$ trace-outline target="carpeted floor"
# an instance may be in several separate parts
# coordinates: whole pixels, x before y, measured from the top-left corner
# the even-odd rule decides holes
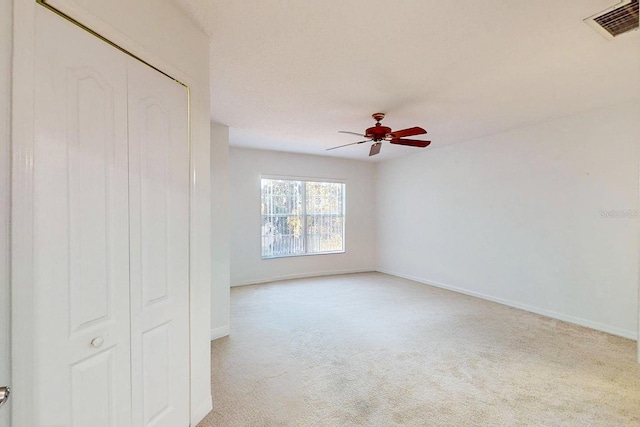
[[[378,273],[367,273],[287,281],[232,289],[231,336],[212,342],[212,389],[215,408],[198,427],[271,426],[640,426],[640,365],[635,362],[636,342],[467,296]]]

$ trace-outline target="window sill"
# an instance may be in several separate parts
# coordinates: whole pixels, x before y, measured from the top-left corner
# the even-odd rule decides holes
[[[320,252],[312,253],[298,254],[282,255],[266,256],[262,256],[262,260],[266,260],[284,258],[301,257],[312,256],[325,255],[329,255],[342,254],[346,252],[345,250],[342,250],[338,251],[334,251]]]

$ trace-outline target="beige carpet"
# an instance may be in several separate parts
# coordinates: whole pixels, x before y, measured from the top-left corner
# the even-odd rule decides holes
[[[215,407],[199,427],[266,426],[640,426],[640,366],[635,362],[636,342],[504,306],[382,274],[368,273],[279,282],[232,289],[231,336],[212,342],[212,389]]]

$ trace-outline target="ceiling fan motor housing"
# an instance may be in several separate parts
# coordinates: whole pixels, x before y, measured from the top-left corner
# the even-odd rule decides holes
[[[376,126],[368,128],[365,132],[365,136],[371,138],[375,141],[380,141],[386,138],[389,133],[391,132],[391,128],[381,125],[380,121],[385,117],[385,113],[375,113],[371,115],[376,121]]]
[[[385,139],[388,134],[391,133],[391,128],[381,125],[379,122],[373,127],[368,128],[365,132],[365,136],[374,140],[375,141],[379,141]]]

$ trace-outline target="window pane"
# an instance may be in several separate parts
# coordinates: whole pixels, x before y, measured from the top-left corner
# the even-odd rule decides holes
[[[309,252],[320,252],[339,251],[343,250],[343,192],[344,184],[321,182],[306,182],[307,232],[307,243],[309,247]]]
[[[339,183],[266,179],[262,179],[262,231],[262,254],[263,258],[344,251],[344,184]]]
[[[303,227],[303,182],[282,180],[262,180],[262,257],[269,257],[305,254]]]

